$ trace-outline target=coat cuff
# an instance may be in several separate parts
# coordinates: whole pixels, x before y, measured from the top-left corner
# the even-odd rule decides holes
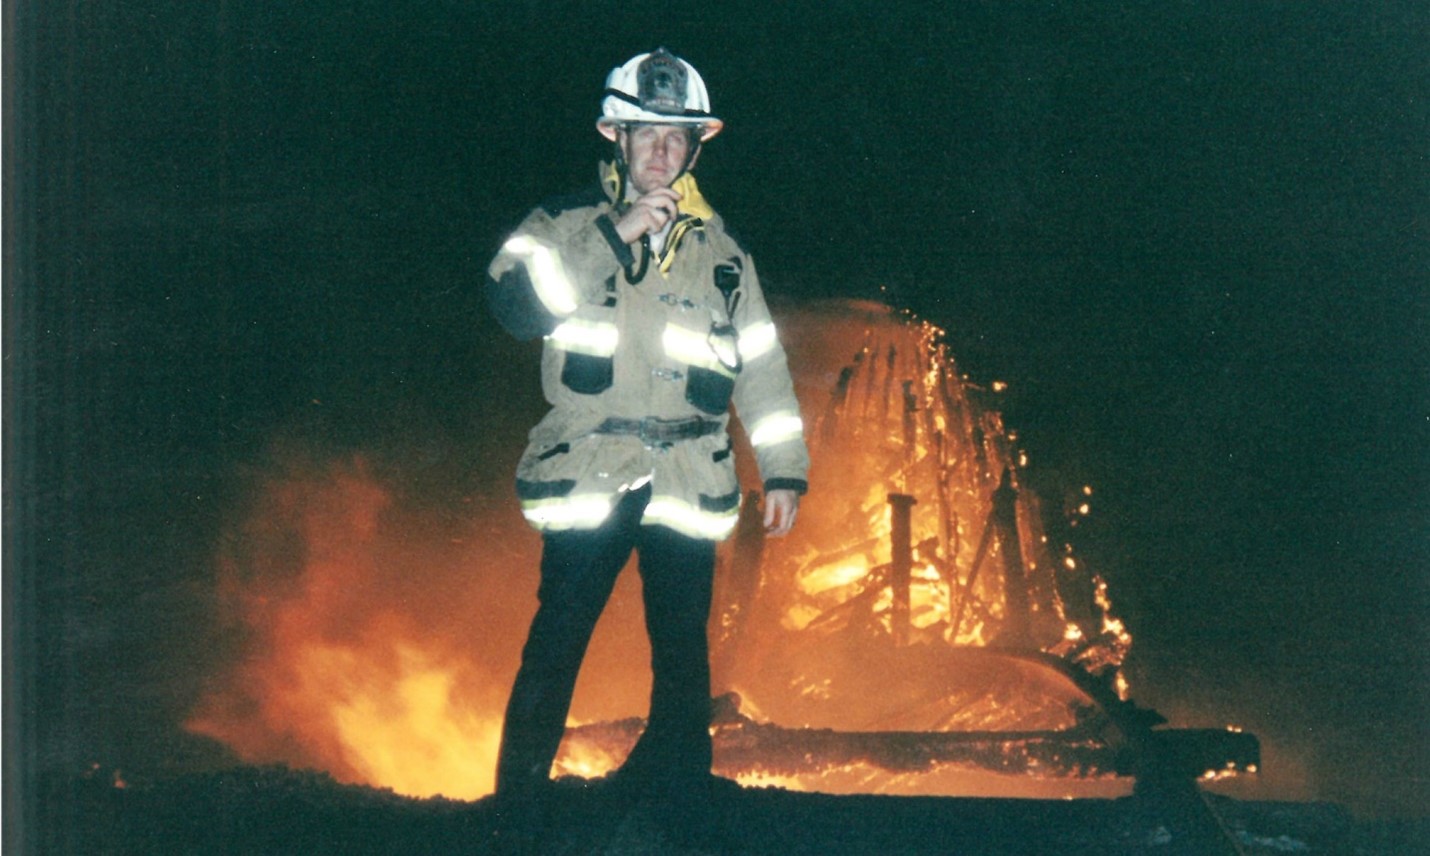
[[[798,494],[802,496],[807,493],[808,487],[808,483],[806,479],[788,478],[771,478],[764,481],[763,489],[766,494],[774,490],[793,490]]]

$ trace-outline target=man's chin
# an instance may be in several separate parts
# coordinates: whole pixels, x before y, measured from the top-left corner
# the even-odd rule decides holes
[[[670,187],[678,175],[671,173],[660,172],[658,173],[647,173],[634,179],[633,183],[638,191],[642,193],[647,193],[655,189]]]

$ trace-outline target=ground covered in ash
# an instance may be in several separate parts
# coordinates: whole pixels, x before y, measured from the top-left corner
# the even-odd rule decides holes
[[[660,797],[631,798],[611,783],[570,778],[558,782],[538,823],[507,822],[492,797],[472,802],[406,798],[385,790],[339,784],[324,774],[269,767],[242,767],[220,772],[117,787],[113,777],[99,774],[52,782],[30,814],[21,852],[68,854],[438,854],[487,853],[598,854],[1125,854],[1276,853],[1399,854],[1430,852],[1430,819],[1406,822],[1363,821],[1334,804],[1245,802],[1217,796],[1156,802],[1138,798],[1060,801],[926,797],[835,796],[729,785],[717,789],[708,802],[707,823],[692,827],[671,819],[670,806]]]

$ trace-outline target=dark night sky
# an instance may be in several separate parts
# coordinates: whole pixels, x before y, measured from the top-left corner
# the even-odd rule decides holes
[[[433,435],[489,430],[497,447],[522,435],[490,402],[528,413],[533,396],[498,369],[512,352],[483,314],[474,288],[501,234],[537,199],[587,181],[604,149],[592,126],[604,71],[632,54],[664,43],[699,67],[728,126],[699,166],[703,190],[755,252],[768,291],[789,301],[834,296],[882,298],[942,325],[965,372],[1011,383],[1006,411],[1047,483],[1094,484],[1100,505],[1081,552],[1108,577],[1137,641],[1130,672],[1138,701],[1212,726],[1236,720],[1308,757],[1322,797],[1400,811],[1426,804],[1430,558],[1430,337],[1426,322],[1430,29],[1423,3],[785,3],[664,4],[558,3],[66,3],[8,5],[6,200],[7,727],[38,765],[165,745],[186,701],[171,677],[202,666],[203,646],[175,653],[174,638],[204,640],[206,565],[233,471],[283,429],[319,432],[337,448],[392,435],[393,413],[418,414]],[[477,459],[460,468],[461,489],[506,485],[510,473]]]

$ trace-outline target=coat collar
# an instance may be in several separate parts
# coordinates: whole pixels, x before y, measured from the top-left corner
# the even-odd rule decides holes
[[[715,212],[701,193],[693,173],[685,172],[672,184],[672,188],[682,196],[677,208],[680,213],[703,220],[714,218]],[[613,162],[602,162],[600,169],[602,187],[607,197],[613,204],[620,205],[622,201],[617,195],[624,191],[624,178],[618,171]]]

